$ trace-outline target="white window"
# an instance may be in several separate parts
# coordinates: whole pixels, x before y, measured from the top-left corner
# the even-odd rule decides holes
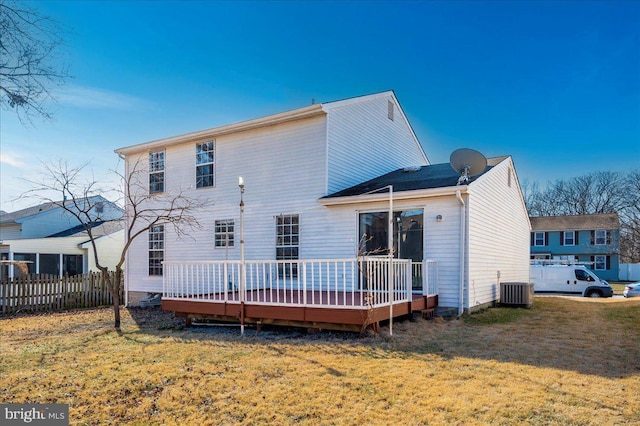
[[[596,230],[594,234],[595,235],[594,240],[594,244],[597,245],[606,245],[607,243],[606,238],[607,234],[607,230]]]
[[[148,267],[150,276],[159,276],[163,275],[163,267],[162,263],[164,259],[164,225],[154,225],[149,230],[149,242],[148,240],[149,258]]]
[[[218,248],[234,247],[234,220],[231,219],[227,220],[215,220],[215,247]]]
[[[208,142],[196,144],[196,187],[198,188],[213,187],[215,183],[214,175],[215,153],[215,143],[213,140]]]
[[[594,270],[605,270],[607,269],[606,264],[606,260],[607,256],[601,255],[597,255],[595,256],[594,257]]]
[[[276,218],[276,260],[297,260],[299,257],[299,215],[281,215]],[[284,263],[279,266],[279,276],[293,278],[297,276],[297,263]]]
[[[545,246],[546,244],[546,238],[545,232],[535,232],[534,235],[534,246]]]
[[[563,234],[563,245],[567,246],[571,246],[575,245],[575,231],[564,231]]]
[[[149,152],[149,192],[152,193],[164,192],[164,185],[165,155],[165,151],[159,151],[155,152]]]

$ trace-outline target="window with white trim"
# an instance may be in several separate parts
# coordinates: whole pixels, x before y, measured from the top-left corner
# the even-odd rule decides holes
[[[148,252],[149,256],[148,268],[150,276],[159,276],[163,275],[163,267],[162,263],[164,259],[164,225],[153,225],[149,230]]]
[[[594,234],[594,244],[597,245],[605,245],[607,244],[607,240],[606,235],[607,237],[607,231],[605,230],[596,230]]]
[[[535,232],[534,235],[534,246],[545,246],[546,244],[545,232]]]
[[[196,187],[198,188],[213,187],[215,183],[214,175],[215,155],[215,141],[210,141],[208,142],[196,144]]]
[[[276,217],[276,260],[295,260],[299,259],[299,215],[281,215]],[[278,266],[278,270],[279,276],[286,278],[293,278],[297,277],[297,263],[284,263]]]
[[[563,245],[567,246],[571,246],[575,245],[575,231],[564,231],[563,234]]]
[[[606,270],[606,257],[608,256],[602,255],[597,255],[595,256],[594,257],[594,270]]]
[[[234,247],[234,220],[230,219],[226,220],[216,220],[215,223],[214,244],[216,248],[221,248]]]
[[[165,151],[158,151],[154,152],[149,152],[149,193],[155,193],[164,192],[164,181],[165,159]]]

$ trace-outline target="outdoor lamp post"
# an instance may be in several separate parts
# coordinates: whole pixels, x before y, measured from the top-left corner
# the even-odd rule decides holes
[[[244,205],[243,196],[245,189],[244,180],[242,176],[238,176],[238,184],[240,191],[240,244],[240,290],[239,295],[241,307],[241,335],[244,335],[244,302],[245,280],[245,270],[244,247]]]

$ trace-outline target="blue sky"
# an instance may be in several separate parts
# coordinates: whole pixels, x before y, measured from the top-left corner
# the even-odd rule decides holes
[[[1,209],[10,211],[27,206],[28,201],[12,201],[29,186],[21,179],[35,176],[41,161],[64,159],[75,165],[90,161],[96,179],[110,181],[118,164],[115,148],[252,118],[308,105],[313,100],[324,102],[393,89],[432,163],[448,162],[450,153],[461,146],[476,149],[488,156],[512,154],[520,180],[548,181],[604,170],[623,171],[640,167],[640,1],[550,1],[272,2],[53,1],[29,3],[64,26],[67,42],[60,57],[74,78],[56,91],[55,120],[24,127],[10,111],[1,110]]]

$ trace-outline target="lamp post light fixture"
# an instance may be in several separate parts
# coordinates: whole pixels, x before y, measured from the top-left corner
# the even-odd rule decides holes
[[[244,302],[245,280],[245,270],[244,247],[244,205],[243,196],[245,189],[244,180],[242,176],[238,176],[238,186],[240,190],[240,201],[239,205],[240,209],[240,259],[241,263],[240,268],[240,275],[239,296],[241,304],[241,335],[244,335]]]

